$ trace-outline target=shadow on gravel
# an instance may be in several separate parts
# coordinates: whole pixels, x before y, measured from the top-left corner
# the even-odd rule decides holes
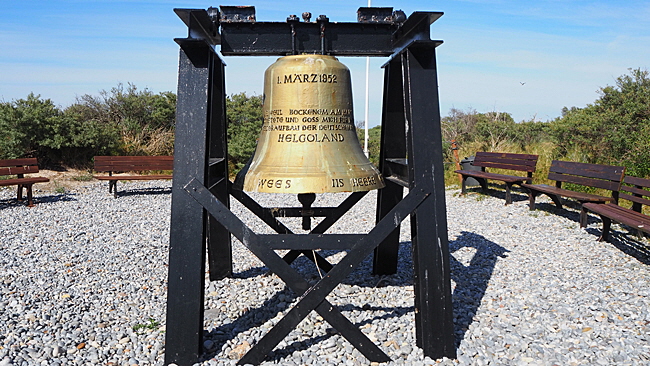
[[[609,243],[624,253],[635,258],[640,262],[646,265],[650,265],[650,246],[636,235],[635,230],[631,230],[625,226],[624,232],[620,230],[615,230],[616,226],[612,225],[609,236]],[[601,228],[587,228],[586,231],[591,234],[595,235],[594,240],[602,234]]]
[[[166,188],[152,188],[130,189],[122,191],[118,190],[117,197],[123,197],[141,195],[154,195],[171,194],[172,190],[170,186]]]
[[[480,186],[476,186],[466,187],[466,194],[472,194],[472,193],[481,195],[482,194],[492,196],[501,199],[505,201],[505,184],[488,183],[488,190],[484,191]],[[515,202],[528,201],[528,197],[527,193],[517,186],[513,186],[511,192],[511,196],[513,203]]]
[[[452,297],[454,315],[456,348],[460,345],[480,305],[497,262],[499,258],[505,258],[508,250],[478,234],[463,231],[460,236],[449,242],[451,277],[455,285]],[[207,360],[220,353],[224,345],[238,334],[260,326],[288,307],[287,303],[296,297],[290,289],[286,288],[268,299],[259,307],[252,309],[243,309],[241,316],[232,322],[215,328],[204,337],[214,343],[204,354],[202,359]],[[398,273],[391,276],[371,276],[372,256],[365,259],[343,283],[353,286],[366,287],[411,286],[413,279],[413,268],[411,256],[411,242],[400,242]],[[414,311],[414,307],[373,307],[371,303],[360,307],[349,304],[338,308],[343,312],[356,311],[373,312],[373,317],[356,324],[359,328],[376,320],[399,317]],[[281,349],[277,349],[266,359],[277,362],[297,351],[304,350],[336,334],[336,330],[329,328],[326,334],[302,339]],[[308,282],[317,280],[320,276],[313,266],[302,256],[294,262],[294,266]],[[248,278],[268,274],[267,267],[256,267],[236,274],[235,278]],[[475,251],[467,266],[462,263],[452,255],[463,248],[471,248]],[[324,257],[338,253],[335,251],[320,251]],[[206,313],[206,320],[210,319],[211,315],[209,309]]]
[[[578,223],[580,222],[580,213],[581,207],[578,202],[563,200],[562,203],[562,209],[557,208],[554,203],[548,202],[536,203],[536,210],[532,211],[528,211],[531,213],[538,212],[543,212],[554,215],[559,216]],[[588,224],[592,224],[600,221],[596,216],[592,215],[588,215]]]
[[[254,309],[244,309],[242,315],[234,321],[219,327],[204,335],[204,340],[211,340],[213,344],[210,350],[205,350],[201,360],[206,361],[216,356],[228,341],[235,338],[237,334],[244,332],[252,328],[260,327],[269,320],[276,316],[278,312],[284,311],[289,305],[278,300],[281,295],[290,298],[296,297],[292,291],[286,288],[266,301],[262,306]],[[377,320],[399,317],[414,311],[414,307],[375,307],[368,305],[360,307],[349,304],[336,307],[347,317],[347,312],[357,311],[364,312],[371,312],[374,316],[354,324],[359,327],[372,323]],[[283,358],[291,357],[294,352],[305,350],[318,343],[328,339],[333,335],[338,334],[338,331],[331,327],[327,327],[325,334],[310,337],[306,335],[298,341],[283,347],[278,347],[267,356],[265,361],[280,362]],[[211,316],[210,311],[205,313],[206,321]],[[236,358],[243,356],[238,354]]]
[[[34,196],[33,199],[34,205],[37,206],[42,204],[45,205],[58,202],[77,201],[76,194],[74,193],[64,193],[62,194],[46,195],[42,195]],[[4,199],[0,200],[0,209],[3,209],[11,207],[15,207],[26,206],[26,199],[19,201],[15,198]]]
[[[452,279],[456,285],[452,295],[456,341],[456,348],[460,345],[476,313],[484,295],[498,259],[505,258],[508,250],[478,234],[463,231],[459,237],[449,243],[451,257],[450,266]],[[465,247],[476,249],[475,253],[467,266],[455,259],[453,253]]]

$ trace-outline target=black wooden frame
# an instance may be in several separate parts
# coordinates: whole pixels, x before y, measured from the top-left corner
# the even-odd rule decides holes
[[[232,276],[231,234],[236,237],[291,289],[301,296],[299,302],[238,363],[257,364],[314,309],[371,361],[384,362],[391,359],[324,298],[374,249],[374,274],[393,274],[397,268],[400,223],[407,215],[411,217],[417,345],[431,358],[456,357],[449,261],[435,48],[443,42],[430,40],[430,25],[443,14],[438,12],[416,12],[403,21],[372,23],[332,23],[320,17],[316,22],[219,22],[219,12],[212,9],[175,9],[188,28],[188,38],[176,39],[180,47],[177,114],[171,213],[165,363],[189,365],[199,361],[202,354],[205,261],[207,252],[210,281]],[[225,55],[284,55],[299,52],[315,52],[346,56],[391,56],[385,67],[380,169],[386,180],[386,187],[378,191],[376,227],[367,234],[322,234],[366,193],[353,193],[337,208],[264,208],[243,192],[234,188],[228,178],[225,103],[225,65],[213,48],[219,43]],[[334,266],[321,257],[309,255],[327,274],[312,287],[288,264],[299,255],[315,249],[349,249],[348,254]],[[274,235],[255,234],[228,209],[230,196],[238,200],[276,231]],[[321,216],[326,218],[307,234],[295,235],[275,218],[279,216]],[[292,249],[284,258],[279,258],[274,249]],[[249,43],[261,37],[265,42]]]

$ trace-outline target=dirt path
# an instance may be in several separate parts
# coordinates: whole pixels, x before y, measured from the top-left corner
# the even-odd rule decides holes
[[[67,169],[66,171],[41,170],[32,176],[41,176],[49,178],[51,180],[46,183],[39,183],[34,185],[35,189],[50,192],[55,192],[67,189],[75,188],[79,186],[88,184],[91,182],[96,181],[90,172],[86,170]]]

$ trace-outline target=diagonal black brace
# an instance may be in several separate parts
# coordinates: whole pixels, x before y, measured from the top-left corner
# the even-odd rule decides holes
[[[184,188],[187,193],[207,210],[222,225],[236,237],[273,272],[277,275],[295,292],[299,295],[303,295],[309,288],[309,284],[288,264],[271,249],[260,240],[258,235],[252,231],[206,188],[196,179],[192,179]],[[318,303],[304,316],[294,324],[297,324],[313,309],[319,314],[368,359],[373,362],[385,362],[390,361],[389,357],[371,341],[335,307],[328,302],[323,296]],[[243,364],[250,363],[259,364],[266,356],[295,326],[288,329],[283,329],[280,333],[285,335],[280,338],[275,338],[269,349],[262,347],[254,346],[238,363]]]
[[[310,234],[322,234],[334,224],[358,202],[369,192],[367,191],[360,192],[354,192],[343,201],[339,205],[333,213],[325,217],[315,228],[310,231]],[[309,258],[311,258],[302,251],[290,250],[283,258],[288,263],[292,263],[300,254],[304,254]],[[331,270],[332,266],[326,267],[319,264],[319,267],[327,272]]]
[[[419,190],[412,191],[385,216],[375,227],[372,231],[357,242],[343,259],[315,285],[305,293],[301,300],[291,309],[288,314],[275,325],[256,345],[252,350],[243,357],[240,363],[250,363],[257,364],[283,339],[313,310],[321,307],[325,298],[348,274],[352,272],[367,255],[411,213],[430,195]],[[358,348],[363,354],[363,350]]]
[[[243,205],[279,234],[295,234],[278,220],[276,218],[269,209],[265,208],[260,205],[251,197],[241,190],[237,189],[233,189],[233,185],[230,181],[228,186],[231,195],[235,198]],[[332,266],[327,260],[317,253],[312,251],[296,250],[291,250],[284,257],[285,262],[292,263],[300,254],[304,254],[308,259],[312,261],[321,269],[326,272],[330,270]]]

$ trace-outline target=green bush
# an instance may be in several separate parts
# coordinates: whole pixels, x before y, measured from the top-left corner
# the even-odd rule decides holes
[[[645,177],[650,176],[650,152],[650,78],[647,70],[630,70],[630,75],[623,75],[616,79],[616,86],[608,86],[600,89],[600,98],[585,108],[563,109],[563,116],[553,121],[551,129],[561,157],[572,151],[580,151],[587,162],[622,165],[627,167],[629,174]]]
[[[262,96],[254,95],[249,97],[244,93],[240,93],[227,96],[226,101],[227,120],[228,124],[227,132],[228,136],[228,150],[231,174],[236,174],[247,162],[253,156],[260,133],[263,121],[262,108]]]
[[[0,159],[13,159],[23,157],[37,157],[41,166],[50,167],[63,164],[70,165],[85,165],[93,155],[111,148],[117,141],[117,136],[111,130],[76,117],[72,114],[63,112],[56,107],[50,99],[42,99],[36,95],[30,93],[26,99],[20,99],[10,103],[3,103],[0,109]]]
[[[368,154],[369,159],[375,166],[379,165],[380,152],[381,136],[381,126],[376,126],[368,129]],[[357,126],[356,130],[360,145],[363,149],[365,142],[364,143],[365,135],[365,130],[362,126]]]
[[[109,148],[114,154],[129,155],[173,155],[173,149],[176,101],[176,95],[171,92],[166,92],[155,94],[147,89],[140,91],[132,84],[128,84],[126,88],[121,84],[109,91],[101,91],[98,97],[86,94],[79,98],[75,104],[65,110],[78,119],[91,123],[101,129],[107,129],[119,135],[119,145]]]

